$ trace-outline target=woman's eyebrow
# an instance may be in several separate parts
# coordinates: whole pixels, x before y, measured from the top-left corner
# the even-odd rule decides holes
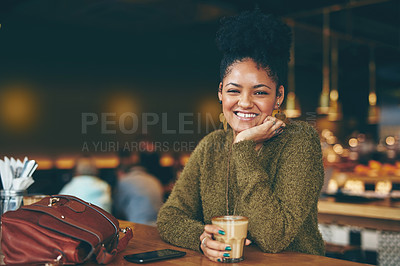
[[[256,89],[261,87],[265,87],[271,90],[272,90],[272,88],[264,84],[258,84],[254,86],[253,85],[253,89]],[[226,86],[231,85],[239,88],[243,88],[243,86],[239,84],[231,82],[227,84],[226,85]]]
[[[264,84],[259,84],[252,87],[254,88],[254,89],[262,87],[265,87],[271,90],[272,90],[272,88]]]
[[[242,88],[243,86],[242,85],[231,82],[229,83],[225,86],[232,85],[236,87]]]

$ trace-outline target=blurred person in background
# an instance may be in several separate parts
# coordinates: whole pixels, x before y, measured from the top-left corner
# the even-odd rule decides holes
[[[160,169],[159,160],[159,155],[151,151],[147,150],[140,153],[138,163],[131,164],[130,166],[126,165],[126,159],[124,164],[120,164],[117,175],[118,179],[114,194],[114,213],[117,218],[124,219],[132,222],[150,225],[155,225],[158,212],[163,203],[164,192],[163,187],[159,179],[151,173]]]
[[[103,180],[98,177],[98,170],[92,157],[83,157],[78,159],[77,159],[75,167],[75,176],[71,180],[71,181],[64,186],[58,194],[70,195],[75,196],[83,200],[91,203],[107,211],[107,212],[111,212],[112,202],[111,192],[111,188],[109,184]]]

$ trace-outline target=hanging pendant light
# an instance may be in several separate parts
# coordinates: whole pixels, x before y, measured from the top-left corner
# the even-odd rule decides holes
[[[330,82],[329,71],[330,73],[329,64],[329,41],[330,37],[329,18],[330,15],[328,10],[324,10],[323,19],[323,32],[322,36],[323,40],[322,39],[323,45],[323,67],[322,71],[323,77],[322,91],[320,97],[319,106],[317,109],[317,114],[328,114],[329,110]]]
[[[370,49],[369,70],[369,95],[368,99],[369,99],[368,120],[368,124],[377,124],[379,121],[379,108],[380,107],[376,106],[377,101],[376,90],[376,69],[374,51],[374,47],[370,45]]]
[[[342,110],[341,105],[338,99],[339,99],[338,86],[338,42],[337,38],[332,38],[331,53],[331,85],[331,90],[329,95],[330,100],[328,118],[329,121],[337,121],[341,120],[343,116],[342,114]]]
[[[286,117],[291,118],[296,118],[301,116],[301,111],[299,102],[295,94],[295,32],[294,21],[290,21],[288,24],[292,27],[293,40],[290,53],[291,54],[291,58],[289,63],[288,76],[288,92],[286,102],[286,106],[285,111]]]

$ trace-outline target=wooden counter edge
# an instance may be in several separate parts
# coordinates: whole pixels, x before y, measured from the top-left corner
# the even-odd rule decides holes
[[[372,218],[376,219],[400,221],[400,208],[396,208],[383,206],[377,206],[365,205],[349,203],[342,203],[323,201],[318,201],[318,212],[322,214],[331,214],[351,216],[358,217]]]

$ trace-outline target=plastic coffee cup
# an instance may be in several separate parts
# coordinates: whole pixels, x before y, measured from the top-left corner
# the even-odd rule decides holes
[[[212,218],[212,224],[221,227],[225,231],[225,235],[214,235],[215,239],[220,242],[227,244],[229,244],[232,250],[230,252],[230,257],[224,258],[223,262],[232,263],[239,262],[243,260],[243,250],[245,242],[247,235],[248,222],[248,218],[243,216],[233,216],[218,216]]]

